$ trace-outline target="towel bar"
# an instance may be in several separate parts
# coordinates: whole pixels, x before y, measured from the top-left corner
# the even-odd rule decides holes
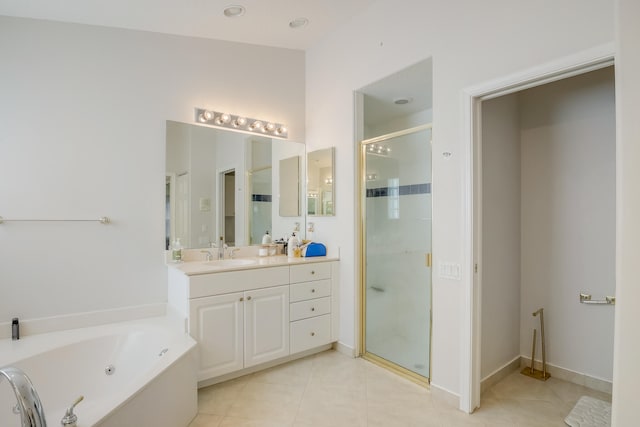
[[[615,302],[616,298],[612,296],[606,296],[604,300],[592,300],[592,298],[591,294],[580,293],[580,303],[584,304],[588,304],[611,305],[615,305]]]

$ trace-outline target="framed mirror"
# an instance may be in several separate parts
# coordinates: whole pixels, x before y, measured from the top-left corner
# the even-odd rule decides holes
[[[282,190],[281,185],[280,161],[291,157],[305,158],[305,146],[301,143],[198,125],[167,121],[166,134],[166,151],[165,250],[178,237],[185,248],[205,248],[217,243],[220,236],[224,236],[226,244],[230,246],[247,246],[261,243],[262,237],[267,231],[276,239],[291,234],[296,224],[305,223],[304,214],[298,209],[293,216],[280,215],[280,198],[301,200],[305,192],[300,178],[305,166],[298,161],[298,178],[291,175],[287,179],[296,183],[295,188]]]
[[[334,172],[335,148],[330,148],[314,151],[307,154],[307,215],[312,216],[335,216],[334,196],[335,182]]]

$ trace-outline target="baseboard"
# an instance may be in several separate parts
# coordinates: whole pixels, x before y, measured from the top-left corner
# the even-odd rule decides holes
[[[481,380],[481,393],[488,389],[515,371],[519,370],[521,366],[521,356],[516,356],[513,360],[505,364]]]
[[[144,305],[125,307],[105,310],[68,314],[43,318],[29,319],[20,319],[20,335],[24,336],[79,328],[96,326],[105,324],[135,320],[148,317],[163,316],[166,314],[166,303]],[[0,324],[0,339],[11,338],[11,322],[4,322]]]
[[[456,409],[460,409],[460,397],[458,394],[444,388],[432,382],[431,381],[430,388],[432,398],[438,401]]]
[[[356,351],[354,347],[349,346],[343,343],[338,341],[333,344],[333,349],[338,352],[345,355],[353,358],[357,357]]]
[[[547,364],[547,370],[551,375],[553,377],[599,391],[610,394],[612,393],[612,381],[607,380],[591,376],[587,374],[580,373],[548,363]],[[520,356],[520,367],[523,368],[530,365],[531,357]],[[542,362],[536,359],[534,365],[534,369],[542,369]]]

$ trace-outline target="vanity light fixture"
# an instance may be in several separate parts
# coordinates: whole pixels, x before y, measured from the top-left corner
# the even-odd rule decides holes
[[[367,174],[367,181],[370,181],[377,180],[377,174],[373,173],[371,174]]]
[[[288,136],[288,130],[283,124],[241,116],[199,108],[195,108],[195,121],[202,124],[226,128],[252,133],[266,134],[278,138],[286,139]]]
[[[325,179],[325,184],[333,184],[333,180],[332,177],[329,177]]]

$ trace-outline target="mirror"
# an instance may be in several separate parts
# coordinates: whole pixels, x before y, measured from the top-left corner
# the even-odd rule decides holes
[[[280,215],[280,202],[282,200],[301,200],[304,190],[300,178],[304,165],[298,161],[297,174],[292,171],[286,171],[286,180],[292,185],[284,191],[280,184],[282,175],[280,170],[281,160],[294,158],[301,159],[305,154],[305,145],[300,143],[198,125],[167,121],[166,132],[166,151],[165,250],[178,237],[185,248],[205,248],[217,243],[220,236],[224,236],[226,244],[230,246],[247,246],[261,243],[263,234],[267,231],[276,239],[289,235],[297,225],[305,222],[299,208],[295,215]]]
[[[307,214],[310,216],[331,216],[335,215],[334,197],[334,151],[334,147],[319,150],[308,153],[307,158]]]
[[[299,196],[300,157],[299,156],[295,156],[286,159],[280,160],[280,195],[279,212],[282,217],[296,217],[300,215]]]

